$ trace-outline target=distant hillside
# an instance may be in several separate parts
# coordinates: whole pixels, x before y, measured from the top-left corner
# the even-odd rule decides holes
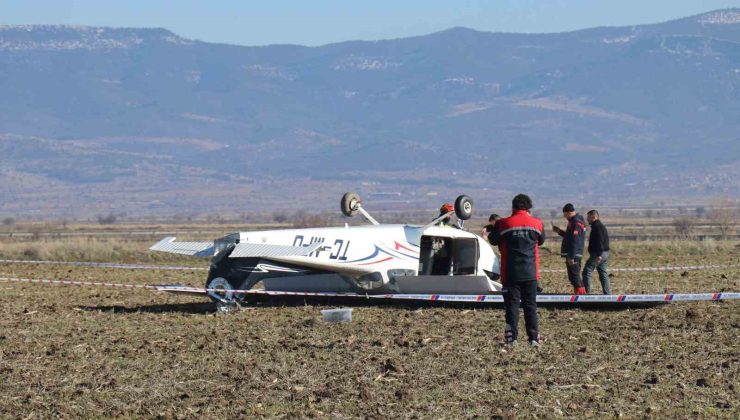
[[[635,203],[647,200],[696,200],[717,195],[740,197],[740,9],[727,9],[654,25],[596,28],[558,34],[519,34],[489,33],[460,28],[418,37],[372,42],[347,42],[312,48],[289,45],[245,47],[186,40],[164,29],[124,29],[59,26],[0,26],[0,194],[0,215],[80,215],[116,211],[132,214],[194,213],[287,208],[295,204],[312,208],[334,208],[341,190],[381,193],[384,207],[431,208],[440,200],[466,191],[482,205],[500,207],[517,191],[529,191],[541,202]]]

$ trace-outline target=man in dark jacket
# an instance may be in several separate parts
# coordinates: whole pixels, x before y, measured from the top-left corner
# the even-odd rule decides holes
[[[610,285],[610,281],[608,273],[609,243],[609,239],[607,229],[601,221],[597,210],[590,210],[587,214],[587,220],[591,227],[588,247],[589,257],[584,267],[582,279],[587,293],[591,294],[591,278],[594,267],[597,270],[602,288],[604,294],[611,294]]]
[[[537,292],[542,290],[539,284],[540,277],[539,270],[539,246],[545,242],[545,234],[542,221],[530,215],[529,211],[532,207],[532,200],[526,194],[519,194],[512,200],[512,216],[500,219],[493,225],[489,238],[490,243],[498,246],[501,255],[500,266],[501,281],[503,285],[502,292],[506,309],[505,342],[509,344],[516,344],[518,332],[519,306],[521,302],[524,310],[525,325],[530,345],[535,346],[540,345],[536,300]]]
[[[581,279],[581,262],[583,254],[585,241],[585,221],[581,215],[576,212],[573,204],[567,203],[563,208],[563,216],[569,221],[565,230],[553,225],[553,230],[559,234],[563,238],[561,246],[561,256],[565,258],[568,278],[574,289],[574,294],[585,294],[586,292]]]
[[[489,224],[485,225],[482,230],[481,232],[481,236],[487,240],[491,233],[496,222],[496,221],[500,219],[499,215],[494,213],[489,216],[488,220]]]

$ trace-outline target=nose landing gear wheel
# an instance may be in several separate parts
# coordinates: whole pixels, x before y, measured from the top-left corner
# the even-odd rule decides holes
[[[218,313],[228,313],[234,311],[237,307],[237,298],[233,291],[234,289],[227,279],[219,276],[208,281],[205,288],[209,289],[208,296],[216,302],[216,308]]]

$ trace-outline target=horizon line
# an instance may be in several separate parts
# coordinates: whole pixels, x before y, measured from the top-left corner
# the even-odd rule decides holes
[[[157,30],[166,31],[184,40],[209,44],[251,48],[260,48],[274,46],[284,46],[308,48],[319,48],[348,43],[376,43],[424,37],[459,30],[463,30],[492,35],[560,35],[605,28],[623,28],[653,26],[695,18],[719,12],[736,11],[740,14],[740,7],[729,7],[731,8],[716,9],[688,16],[651,23],[619,25],[609,25],[593,26],[555,32],[513,32],[482,30],[465,26],[455,26],[444,29],[422,34],[388,38],[372,39],[350,39],[315,45],[310,45],[291,43],[243,44],[215,41],[206,41],[199,39],[185,37],[172,30],[165,27],[150,27],[122,26],[118,27],[81,24],[50,24],[46,23],[10,24],[0,24],[0,31],[11,29],[38,28],[46,27],[51,28],[86,29],[131,30]]]

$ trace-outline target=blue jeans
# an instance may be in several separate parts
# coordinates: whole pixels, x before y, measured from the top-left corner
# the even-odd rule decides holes
[[[591,294],[591,278],[593,270],[597,270],[602,288],[604,294],[611,294],[610,285],[610,281],[608,271],[608,263],[609,253],[605,251],[601,254],[602,260],[599,264],[597,261],[598,255],[590,255],[584,267],[582,275],[582,280],[587,293]]]

